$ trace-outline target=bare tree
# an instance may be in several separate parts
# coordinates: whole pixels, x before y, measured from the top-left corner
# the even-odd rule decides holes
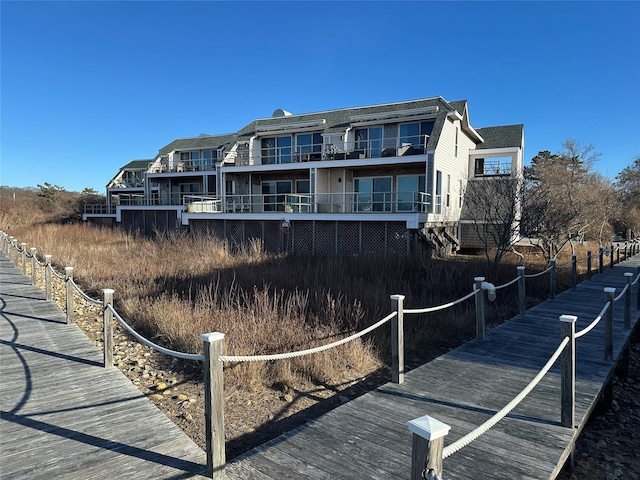
[[[624,227],[628,230],[628,239],[637,238],[640,234],[640,155],[634,159],[632,164],[621,171],[617,178],[616,187],[622,207],[617,218],[617,223]]]
[[[598,197],[593,190],[596,186],[600,189],[605,185],[604,179],[595,174],[592,169],[599,155],[593,145],[584,145],[572,139],[564,141],[561,151],[557,154],[552,154],[548,151],[541,152],[533,158],[529,167],[525,167],[525,190],[524,217],[525,234],[537,238],[536,245],[541,249],[547,259],[554,257],[567,244],[573,248],[573,240],[583,240],[586,234],[597,225],[601,226],[605,213]]]
[[[513,244],[519,239],[521,210],[523,197],[523,183],[521,178],[509,176],[489,176],[470,180],[467,184],[464,196],[464,203],[462,217],[471,220],[479,241],[483,246],[489,267],[492,271],[497,267],[504,255],[513,248]]]

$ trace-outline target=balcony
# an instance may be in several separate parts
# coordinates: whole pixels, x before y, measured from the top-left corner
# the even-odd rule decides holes
[[[475,160],[474,171],[474,177],[501,176],[510,176],[512,172],[512,163],[510,158],[506,159],[494,159],[490,160],[488,159],[478,158]]]
[[[301,146],[292,146],[261,148],[258,155],[251,157],[248,149],[236,150],[226,159],[233,163],[237,166],[290,164],[329,160],[352,160],[372,158],[395,157],[401,157],[415,155],[423,155],[426,151],[426,146],[429,136],[425,134],[407,137],[386,137],[381,139],[361,140],[337,144],[313,144]]]
[[[294,213],[346,213],[350,214],[405,213],[428,213],[430,208],[429,194],[422,192],[352,192],[348,193],[328,193],[312,195],[308,194],[270,194],[248,195],[200,196],[190,195],[184,196],[184,203],[189,213],[269,213],[273,212]]]
[[[218,159],[208,159],[186,160],[175,161],[171,162],[167,159],[162,159],[159,164],[150,169],[150,173],[169,173],[192,172],[208,171],[215,170],[215,165]]]

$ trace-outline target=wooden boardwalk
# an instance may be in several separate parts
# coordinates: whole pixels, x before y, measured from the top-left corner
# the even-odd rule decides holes
[[[605,303],[604,287],[617,287],[618,294],[625,285],[623,272],[636,272],[640,255],[578,285],[576,289],[567,291],[492,329],[484,340],[470,342],[406,374],[404,385],[387,384],[345,404],[315,420],[235,459],[227,465],[226,472],[230,479],[398,479],[410,477],[412,435],[407,428],[408,421],[428,414],[452,427],[445,439],[445,446],[467,434],[511,401],[536,375],[560,343],[560,314],[578,315],[577,331],[588,325],[600,312]],[[615,363],[604,361],[603,335],[604,327],[602,322],[587,335],[577,339],[576,429],[560,426],[560,376],[558,364],[514,411],[476,441],[444,460],[443,477],[447,479],[554,479],[570,455],[577,438],[614,373]],[[619,359],[638,320],[634,286],[631,317],[632,331],[623,329],[623,300],[615,303],[614,359]]]
[[[172,479],[201,478],[206,469],[205,453],[157,408],[117,368],[103,369],[102,353],[76,325],[66,325],[65,316],[53,302],[46,301],[41,289],[30,284],[30,280],[0,252],[0,476],[1,480],[18,479]]]
[[[199,478],[205,472],[206,455],[115,368],[102,368],[102,354],[77,327],[66,325],[64,314],[0,253],[0,479],[21,478],[117,479],[122,478]],[[410,477],[411,437],[406,421],[428,414],[451,426],[445,446],[468,433],[509,402],[537,373],[560,342],[560,314],[578,315],[577,331],[595,319],[605,302],[603,287],[617,287],[619,292],[624,285],[623,271],[636,272],[640,255],[612,269],[492,329],[483,341],[472,341],[406,374],[403,385],[386,384],[228,463],[226,473],[230,480],[267,479],[397,479]],[[577,340],[576,429],[560,427],[560,379],[557,365],[510,415],[476,441],[444,460],[444,478],[543,479],[556,477],[614,371],[615,363],[603,361],[603,325],[598,325],[593,331]],[[622,300],[615,307],[614,357],[617,361],[630,338],[630,330],[624,330]],[[632,328],[639,322],[633,287]]]

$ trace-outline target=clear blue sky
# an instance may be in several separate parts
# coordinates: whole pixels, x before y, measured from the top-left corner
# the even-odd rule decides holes
[[[236,131],[256,118],[269,117],[277,107],[296,113],[440,96],[450,101],[468,99],[471,124],[476,127],[525,123],[525,161],[543,149],[557,152],[568,137],[594,146],[602,153],[597,168],[612,179],[640,153],[640,2],[212,2],[119,1],[113,2],[18,2],[0,1],[1,31],[1,185],[25,187],[49,182],[77,192],[88,186],[104,194],[104,185],[130,160],[153,158],[159,149],[176,138]]]

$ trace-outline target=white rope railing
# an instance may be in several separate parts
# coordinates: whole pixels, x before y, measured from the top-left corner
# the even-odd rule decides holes
[[[540,276],[547,273],[553,269],[554,267],[552,266],[542,271],[535,274],[527,274],[526,273],[525,278],[534,278],[538,276]]]
[[[37,265],[44,267],[46,266],[46,262],[40,262],[37,257],[37,256],[34,255],[35,259]]]
[[[96,305],[102,305],[103,303],[102,301],[98,300],[96,300],[90,297],[84,292],[79,287],[72,278],[67,279],[75,289],[81,296],[83,298],[87,301]]]
[[[58,274],[55,270],[51,265],[52,264],[48,264],[49,271],[50,270],[53,274],[54,276],[61,280],[65,280],[67,278],[63,275]]]
[[[499,290],[503,288],[505,288],[518,282],[518,281],[520,277],[516,277],[516,278],[504,284],[499,286],[495,286],[495,290]]]
[[[614,302],[616,302],[623,298],[624,296],[624,295],[629,287],[628,283],[622,290],[618,296],[614,298]]]
[[[566,264],[556,266],[557,269],[562,269],[571,267],[573,265],[573,261],[570,262]]]
[[[599,322],[607,311],[611,304],[608,300],[597,317],[586,327],[578,332],[575,333],[575,339],[579,338],[585,335],[591,331]]]
[[[305,350],[293,352],[267,355],[243,356],[220,356],[219,359],[223,362],[248,362],[261,361],[280,360],[294,358],[321,352],[344,344],[361,337],[366,334],[376,329],[396,316],[397,316],[397,312],[392,312],[391,314],[374,324],[358,333],[335,342],[325,345]]]
[[[565,347],[570,342],[569,337],[565,337],[545,365],[531,382],[508,404],[495,414],[488,420],[468,434],[464,436],[455,442],[443,449],[442,458],[446,458],[468,445],[485,433],[513,410],[538,384],[550,369],[562,353]]]
[[[110,303],[105,307],[109,309],[114,316],[123,327],[140,342],[164,354],[187,360],[202,361],[204,360],[204,355],[200,354],[191,354],[179,352],[162,347],[152,342],[141,335],[125,322]]]
[[[636,278],[631,284],[631,285],[635,285],[640,279],[640,272],[637,276],[636,274]]]
[[[420,309],[405,309],[402,311],[406,314],[420,314],[433,312],[449,308],[466,300],[473,297],[476,293],[474,289],[474,291],[459,299],[446,304],[440,305],[438,306],[428,307]]]

